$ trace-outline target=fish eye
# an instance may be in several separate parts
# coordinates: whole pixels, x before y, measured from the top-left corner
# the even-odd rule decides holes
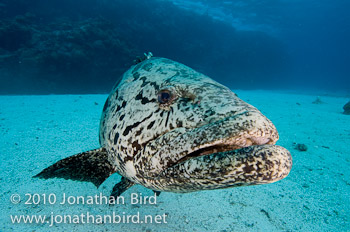
[[[173,100],[172,94],[169,90],[165,89],[161,90],[160,90],[158,94],[158,102],[162,104],[164,104],[168,103]]]

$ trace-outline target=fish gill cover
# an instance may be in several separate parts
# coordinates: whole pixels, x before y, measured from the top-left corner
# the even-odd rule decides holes
[[[39,0],[32,1],[14,0],[3,0],[0,6],[1,19],[0,24],[0,61],[1,81],[0,94],[91,93],[107,93],[119,77],[132,63],[136,56],[150,50],[157,56],[167,57],[186,64],[231,87],[240,88],[251,88],[272,85],[287,69],[287,55],[282,42],[267,33],[257,30],[237,30],[230,24],[221,20],[217,20],[205,13],[195,13],[178,6],[169,1],[111,0],[87,0],[81,1],[55,0],[51,1]]]

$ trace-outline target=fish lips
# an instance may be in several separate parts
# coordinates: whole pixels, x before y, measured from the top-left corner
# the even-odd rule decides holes
[[[166,170],[173,170],[185,166],[190,169],[188,165],[200,162],[202,162],[201,167],[205,169],[205,163],[210,167],[208,157],[245,155],[249,158],[249,152],[254,152],[255,150],[243,149],[252,146],[270,145],[275,144],[279,137],[276,129],[270,120],[269,120],[257,110],[255,111],[245,111],[205,125],[200,127],[189,130],[173,138],[158,149],[156,153],[147,157],[151,157],[145,164],[143,168],[143,172],[146,177],[155,178],[170,172]],[[280,151],[280,148],[268,147],[273,154]],[[148,145],[155,146],[159,140],[164,138],[157,138]]]
[[[288,150],[280,146],[266,144],[264,145],[255,145],[231,151],[221,152],[196,157],[177,164],[163,171],[159,174],[158,178],[163,179],[167,179],[166,184],[163,188],[169,191],[178,192],[188,192],[202,190],[220,189],[224,188],[253,185],[272,183],[285,178],[290,172],[292,165],[292,158]],[[178,187],[181,182],[181,188]]]

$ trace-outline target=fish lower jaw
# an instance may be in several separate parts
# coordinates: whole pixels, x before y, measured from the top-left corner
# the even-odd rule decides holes
[[[170,166],[174,166],[181,163],[182,163],[190,159],[196,158],[200,156],[213,155],[213,154],[226,152],[233,151],[252,146],[267,145],[265,144],[274,145],[275,143],[277,141],[268,136],[266,137],[254,137],[247,135],[247,137],[232,138],[232,139],[217,142],[211,145],[207,145],[201,148],[195,150],[191,152],[176,162],[177,163]]]
[[[252,185],[266,184],[275,182],[287,177],[292,167],[292,158],[288,150],[282,147],[275,145],[263,144],[265,145],[255,145],[225,152],[214,153],[195,157],[168,168],[160,173],[156,179],[159,181],[163,180],[161,187],[162,191],[183,192],[191,192],[201,190],[209,190]]]

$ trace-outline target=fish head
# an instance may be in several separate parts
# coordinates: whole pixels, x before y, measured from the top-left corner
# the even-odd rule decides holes
[[[291,168],[292,164],[290,153],[284,148],[274,145],[279,138],[278,133],[273,123],[256,108],[242,100],[231,90],[210,78],[182,64],[163,58],[151,58],[132,67],[124,74],[120,82],[114,87],[105,104],[101,120],[100,131],[100,143],[110,154],[110,161],[114,164],[121,175],[137,183],[158,191],[188,192],[207,189],[215,189],[246,185],[261,184],[274,182],[287,176]]]

